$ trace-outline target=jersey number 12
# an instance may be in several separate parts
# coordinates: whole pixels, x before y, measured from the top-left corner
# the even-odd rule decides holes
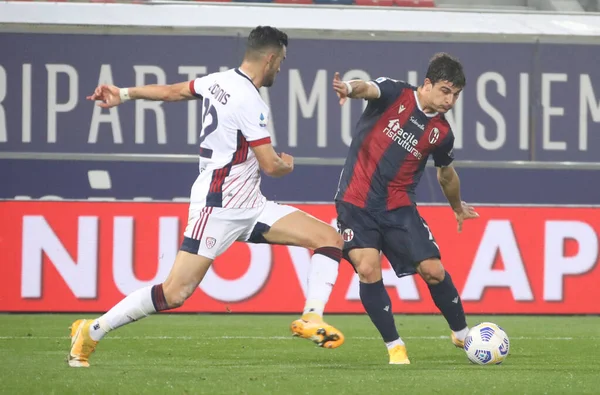
[[[209,98],[204,98],[203,103],[203,110],[201,123],[202,125],[202,129],[199,140],[200,145],[205,139],[209,135],[217,129],[218,123],[218,119],[217,112],[214,106],[210,102]],[[210,122],[207,118],[207,115],[210,115]]]

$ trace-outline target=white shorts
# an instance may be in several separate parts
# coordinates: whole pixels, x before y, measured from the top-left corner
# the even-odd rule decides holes
[[[181,250],[200,255],[208,258],[214,259],[226,251],[235,241],[254,242],[261,239],[261,235],[267,231],[276,221],[299,209],[294,207],[280,204],[267,200],[263,206],[252,208],[233,208],[207,207],[190,205],[188,223],[184,233],[184,239]]]

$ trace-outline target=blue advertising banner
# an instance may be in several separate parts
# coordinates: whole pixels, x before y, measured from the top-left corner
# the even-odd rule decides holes
[[[444,51],[459,57],[464,64],[467,76],[467,85],[455,109],[447,115],[456,133],[456,158],[467,160],[548,160],[596,161],[600,143],[600,71],[596,64],[600,56],[600,46],[499,43],[396,42],[296,39],[291,37],[286,61],[273,87],[260,90],[272,110],[271,130],[277,150],[301,157],[344,158],[363,105],[358,99],[341,109],[331,86],[332,74],[338,70],[344,79],[386,76],[419,84],[424,79],[428,61],[435,52]],[[99,83],[112,83],[119,86],[173,83],[240,65],[246,37],[0,33],[0,52],[11,55],[0,58],[0,152],[152,153],[197,154],[199,109],[197,102],[171,103],[135,101],[111,110],[102,110],[85,99]]]
[[[596,162],[600,161],[599,151],[600,147],[600,68],[596,66],[600,57],[600,46],[556,45],[540,45],[539,60],[543,72],[540,82],[539,95],[536,95],[538,103],[535,132],[535,155],[537,160],[572,161],[585,161]]]
[[[84,199],[109,198],[132,200],[183,200],[188,198],[192,184],[198,173],[198,166],[192,163],[163,163],[23,160],[0,160],[0,199]],[[469,202],[496,204],[598,204],[600,200],[597,171],[591,170],[548,170],[512,169],[458,168],[463,199]],[[333,202],[341,169],[341,166],[296,166],[292,174],[279,178],[262,177],[262,191],[268,199],[287,202]],[[437,180],[435,167],[426,169],[417,189],[418,203],[446,203]]]

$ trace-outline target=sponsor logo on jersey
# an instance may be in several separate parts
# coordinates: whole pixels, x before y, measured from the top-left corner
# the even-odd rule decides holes
[[[421,160],[424,156],[418,151],[416,147],[418,143],[418,139],[416,137],[413,133],[407,132],[400,126],[400,121],[397,119],[391,119],[386,128],[383,129],[383,132],[400,146],[406,150],[416,158]]]
[[[413,116],[411,116],[410,119],[410,121],[418,127],[420,128],[418,129],[424,130],[425,128],[425,127],[424,123],[418,122],[420,121]]]

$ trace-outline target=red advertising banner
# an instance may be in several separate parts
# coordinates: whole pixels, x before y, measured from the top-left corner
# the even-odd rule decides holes
[[[107,310],[129,293],[143,286],[159,283],[166,278],[180,244],[187,217],[187,203],[6,201],[0,203],[0,311],[63,312],[101,312]],[[448,207],[422,206],[419,211],[429,224],[442,252],[442,260],[459,290],[467,313],[572,314],[600,314],[600,268],[598,264],[598,234],[600,230],[600,208],[540,207],[478,207],[479,219],[466,222],[462,233],[457,233],[454,216]],[[231,249],[218,258],[195,294],[177,312],[270,312],[299,313],[305,301],[306,281],[311,253],[304,248],[236,243]],[[384,281],[392,299],[393,311],[397,313],[428,313],[437,312],[424,282],[417,276],[397,278],[384,259]],[[325,313],[362,313],[357,277],[349,264],[344,261]],[[333,225],[336,213],[333,205],[297,205],[303,210]]]

